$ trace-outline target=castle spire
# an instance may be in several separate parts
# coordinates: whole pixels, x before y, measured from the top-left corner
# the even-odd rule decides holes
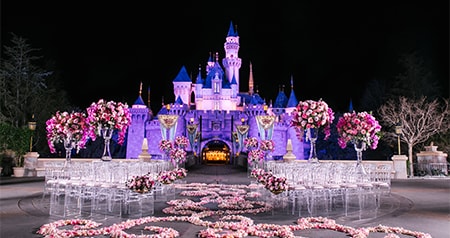
[[[252,64],[250,61],[250,68],[249,83],[249,95],[253,95],[254,91],[254,82],[252,68]]]

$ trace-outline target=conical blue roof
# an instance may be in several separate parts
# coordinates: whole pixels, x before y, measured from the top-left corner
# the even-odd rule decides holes
[[[230,27],[228,33],[227,37],[228,36],[232,36],[234,37],[238,36],[237,31],[235,31],[232,21],[230,21]]]
[[[182,66],[178,74],[173,81],[174,82],[192,82],[191,78],[189,76],[185,67],[186,66]]]
[[[287,107],[289,108],[290,107],[296,107],[298,105],[298,101],[295,94],[293,89],[291,89],[291,91],[289,99],[287,103]]]
[[[145,104],[141,96],[139,94],[139,96],[135,101],[133,105],[145,105]]]
[[[178,96],[175,102],[175,104],[183,105],[183,102],[180,96]]]
[[[274,104],[273,107],[276,108],[285,108],[287,104],[288,100],[288,99],[286,95],[283,91],[279,91],[279,92],[276,99]]]

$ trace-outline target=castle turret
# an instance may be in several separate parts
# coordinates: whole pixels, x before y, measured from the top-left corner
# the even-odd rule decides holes
[[[174,89],[174,95],[176,100],[179,96],[183,102],[189,105],[190,102],[189,97],[190,99],[192,81],[187,72],[185,66],[184,67],[183,65],[178,74],[173,81]]]
[[[225,54],[225,58],[221,61],[224,67],[226,72],[226,76],[229,82],[231,83],[233,75],[235,78],[238,90],[239,90],[239,70],[241,66],[241,60],[238,56],[240,46],[239,41],[239,37],[237,32],[233,26],[232,21],[226,38],[226,42],[224,44]]]
[[[149,111],[142,98],[142,81],[140,85],[139,95],[129,110],[130,111],[132,124],[128,127],[127,132],[127,138],[133,138],[133,140],[127,139],[127,149],[126,158],[138,158],[138,156],[142,151],[142,144],[144,140],[145,134],[143,133],[145,130],[145,125],[148,119]]]

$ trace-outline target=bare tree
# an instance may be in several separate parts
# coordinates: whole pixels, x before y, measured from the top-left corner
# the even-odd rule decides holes
[[[380,123],[386,128],[392,128],[392,131],[386,131],[384,135],[384,139],[389,140],[397,139],[393,126],[401,122],[402,128],[401,141],[406,143],[408,147],[409,173],[412,177],[414,173],[413,166],[413,147],[418,144],[425,142],[432,136],[439,133],[445,133],[449,131],[450,112],[449,109],[449,100],[445,99],[441,100],[437,99],[430,101],[424,96],[417,99],[411,99],[401,96],[397,99],[391,99],[389,100],[379,108],[378,113],[380,117]]]

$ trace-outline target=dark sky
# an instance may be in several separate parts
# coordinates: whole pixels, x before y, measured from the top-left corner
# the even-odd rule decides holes
[[[195,78],[199,64],[204,68],[210,52],[218,52],[221,60],[224,55],[223,45],[231,21],[236,25],[240,38],[239,56],[242,60],[240,91],[248,91],[249,62],[253,64],[254,79],[260,94],[268,102],[275,99],[281,84],[286,85],[285,93],[289,94],[290,76],[294,77],[294,89],[298,100],[323,98],[335,110],[346,110],[351,98],[356,108],[367,82],[372,79],[391,79],[404,70],[397,64],[401,55],[415,51],[421,56],[448,96],[449,66],[449,1],[272,1],[269,5],[259,1],[185,1],[161,1],[155,2],[145,1],[56,1],[1,0],[1,45],[9,44],[10,32],[26,38],[33,48],[41,49],[40,53],[46,59],[55,61],[58,69],[62,71],[61,80],[73,103],[82,108],[101,98],[133,104],[138,95],[140,81],[144,86],[143,98],[147,102],[147,87],[151,87],[151,103],[153,111],[159,111],[163,95],[166,103],[174,101],[172,81],[183,65]]]

